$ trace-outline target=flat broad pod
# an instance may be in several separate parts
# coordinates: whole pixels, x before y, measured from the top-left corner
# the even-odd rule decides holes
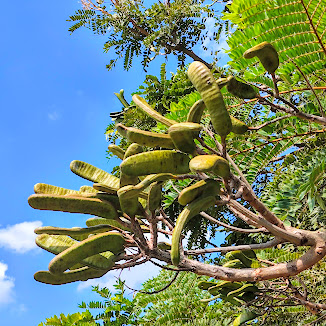
[[[230,116],[232,124],[232,132],[236,134],[243,134],[248,131],[248,126],[246,124],[232,116]]]
[[[131,142],[138,143],[138,144],[154,148],[155,147],[161,147],[171,149],[175,148],[174,147],[173,143],[169,135],[147,131],[144,131],[136,128],[130,127],[126,127],[120,123],[115,126],[119,134],[126,138]]]
[[[193,61],[190,65],[188,69],[188,76],[190,80],[200,94],[210,115],[211,121],[215,130],[220,136],[224,138],[231,132],[232,126],[230,118],[224,102],[223,97],[218,86],[214,77],[211,72],[206,65],[198,61]]]
[[[257,93],[253,87],[236,79],[235,77],[231,76],[232,77],[228,77],[228,82],[226,87],[227,87],[228,92],[237,97],[243,99],[253,99],[257,97]]]
[[[163,116],[158,112],[151,107],[143,98],[136,94],[132,96],[132,99],[137,106],[141,109],[142,109],[144,113],[145,113],[152,118],[161,123],[169,127],[170,126],[178,122],[175,121],[170,119],[169,119]]]
[[[196,172],[211,172],[223,178],[228,178],[230,174],[230,169],[228,161],[223,158],[223,157],[216,155],[199,155],[190,160],[189,167],[191,171]]]
[[[215,196],[210,196],[206,197],[200,197],[196,199],[187,205],[180,214],[177,219],[172,235],[171,258],[172,264],[176,266],[180,263],[180,252],[179,247],[180,239],[182,231],[187,223],[188,223],[190,219],[199,214],[200,212],[205,210],[214,205],[215,201]]]
[[[161,173],[184,174],[190,172],[189,165],[190,159],[188,155],[183,153],[170,150],[158,150],[154,151],[151,151],[138,154],[129,157],[122,162],[120,166],[121,171],[131,176],[140,176],[152,174]]]
[[[178,123],[173,125],[169,128],[168,132],[176,148],[186,153],[193,154],[195,150],[196,146],[194,140],[198,137],[202,127],[200,124],[191,122],[184,122],[182,123]]]
[[[59,254],[50,262],[49,267],[49,271],[54,274],[58,274],[62,273],[68,269],[72,266],[86,258],[103,252],[109,251],[113,253],[113,254],[117,254],[123,251],[125,241],[123,237],[120,233],[116,232],[107,232],[101,234],[95,235],[73,245]]]
[[[200,123],[202,116],[203,113],[205,109],[205,104],[203,100],[201,99],[197,101],[196,101],[189,110],[188,114],[187,115],[187,122],[189,122]]]
[[[243,57],[247,59],[250,59],[256,56],[258,57],[266,71],[270,73],[271,74],[275,73],[275,72],[279,65],[279,59],[278,54],[276,50],[273,46],[273,45],[268,42],[263,42],[255,46],[244,52]]]

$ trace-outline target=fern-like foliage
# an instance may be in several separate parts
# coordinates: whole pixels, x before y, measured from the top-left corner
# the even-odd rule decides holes
[[[325,31],[326,21],[326,11],[324,2],[316,0],[280,0],[270,1],[256,0],[250,1],[236,0],[228,7],[231,12],[224,14],[224,19],[228,19],[237,26],[236,30],[228,39],[228,43],[230,47],[229,54],[232,60],[231,66],[239,72],[243,73],[245,80],[260,82],[271,86],[271,82],[266,76],[262,67],[255,58],[251,60],[251,64],[248,68],[248,61],[242,57],[243,53],[248,49],[262,42],[267,41],[273,44],[280,56],[280,66],[277,72],[283,81],[291,85],[297,84],[302,77],[293,62],[295,62],[302,70],[305,75],[309,77],[318,76],[323,76],[325,72],[326,46],[326,35]]]

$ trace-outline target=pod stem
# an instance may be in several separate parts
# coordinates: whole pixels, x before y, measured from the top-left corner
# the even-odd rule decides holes
[[[277,99],[279,96],[279,90],[277,84],[277,80],[275,74],[276,73],[271,73],[272,78],[274,86],[274,91],[275,89],[274,95]]]
[[[221,136],[222,153],[222,157],[226,159],[226,153],[227,155],[226,146],[226,138],[225,136]]]

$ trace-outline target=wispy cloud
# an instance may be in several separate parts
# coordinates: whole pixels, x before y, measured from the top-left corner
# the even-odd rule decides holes
[[[0,262],[0,306],[10,303],[14,301],[14,294],[13,289],[15,285],[14,283],[14,279],[13,278],[6,275],[7,269],[8,269],[8,265],[2,262]]]
[[[2,228],[0,228],[0,247],[8,249],[13,250],[18,253],[24,253],[36,248],[35,239],[36,235],[34,233],[34,228],[42,226],[42,221],[33,221],[31,222],[24,222]]]
[[[54,121],[59,119],[60,118],[60,114],[56,111],[52,111],[54,112],[49,112],[48,115],[48,119]]]

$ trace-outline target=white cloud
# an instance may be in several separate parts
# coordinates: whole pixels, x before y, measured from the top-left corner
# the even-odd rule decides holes
[[[36,235],[34,233],[34,229],[43,225],[41,221],[33,221],[31,222],[24,222],[9,226],[0,229],[0,247],[13,250],[18,253],[24,253],[36,248],[35,239]]]
[[[59,113],[57,111],[53,111],[53,112],[48,113],[48,118],[53,121],[58,120],[60,117]]]
[[[8,277],[6,274],[7,268],[8,270],[8,265],[4,263],[0,262],[0,306],[11,302],[14,301],[14,297],[13,299],[14,294],[13,290],[15,283],[14,285],[14,280],[12,277]]]

